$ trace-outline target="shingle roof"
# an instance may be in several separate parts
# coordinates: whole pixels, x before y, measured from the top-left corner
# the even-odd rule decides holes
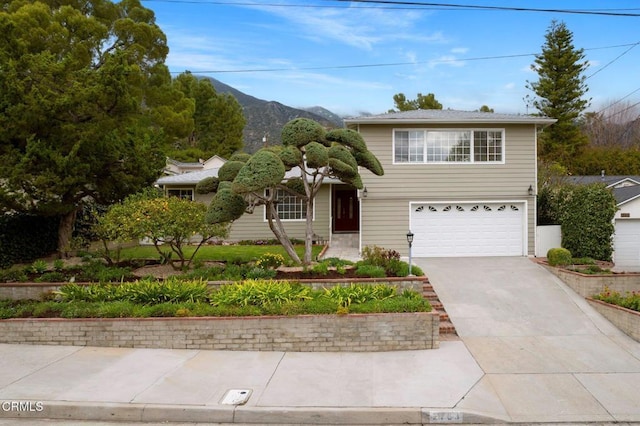
[[[218,175],[219,168],[214,168],[193,172],[185,173],[177,175],[163,176],[156,181],[156,184],[160,186],[171,185],[195,185],[203,179],[209,177],[217,177]],[[301,171],[296,167],[286,173],[286,178],[299,176]],[[326,184],[333,183],[343,183],[339,180],[334,178],[325,178],[322,182]]]
[[[640,185],[635,185],[631,186],[627,186],[618,188],[613,188],[612,191],[618,205],[623,204],[639,197],[640,195]]]
[[[203,179],[209,177],[217,177],[219,168],[213,168],[194,172],[184,173],[176,175],[164,176],[158,179],[156,183],[159,185],[194,185]]]
[[[603,176],[599,175],[594,175],[584,176],[579,175],[575,176],[571,176],[567,177],[570,182],[576,184],[582,184],[586,185],[596,183],[603,183],[608,186],[614,185],[618,183],[626,180],[630,180],[636,183],[636,184],[640,184],[640,176],[630,175],[607,175]]]
[[[408,111],[350,118],[344,120],[346,124],[374,123],[378,124],[399,123],[403,122],[408,123],[501,123],[526,124],[536,124],[549,125],[557,121],[551,118],[531,115],[507,114],[472,111],[444,110],[413,110]]]

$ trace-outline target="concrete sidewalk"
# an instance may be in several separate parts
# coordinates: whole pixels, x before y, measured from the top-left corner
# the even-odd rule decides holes
[[[524,258],[497,259],[420,259],[416,263],[426,271],[462,339],[442,342],[440,349],[423,351],[356,353],[241,352],[48,346],[0,345],[0,424],[17,417],[77,420],[164,423],[168,422],[258,424],[371,424],[481,423],[640,422],[640,344],[624,336],[545,269]],[[223,404],[232,389],[249,397],[244,405]]]

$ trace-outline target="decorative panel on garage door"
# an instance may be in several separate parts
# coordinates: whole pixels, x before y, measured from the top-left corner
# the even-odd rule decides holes
[[[521,256],[526,254],[524,238],[525,208],[523,203],[496,202],[480,203],[441,203],[410,203],[411,230],[414,234],[413,255],[417,257],[455,257],[488,256]]]

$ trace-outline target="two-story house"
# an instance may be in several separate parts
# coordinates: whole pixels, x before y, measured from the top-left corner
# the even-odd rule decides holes
[[[537,179],[536,147],[538,133],[556,120],[544,117],[444,110],[417,110],[413,111],[345,119],[346,126],[361,133],[369,149],[382,163],[386,174],[378,177],[363,169],[361,174],[365,188],[359,191],[334,179],[327,179],[316,200],[314,215],[314,232],[324,240],[332,241],[340,234],[351,234],[359,248],[375,245],[399,251],[405,257],[408,253],[406,234],[410,231],[414,233],[413,256],[525,256],[535,254],[535,191]],[[263,206],[250,214],[246,214],[231,225],[230,240],[271,239],[273,235],[268,227]],[[209,203],[211,195],[199,195],[192,190],[201,178],[216,175],[218,169],[212,169],[161,178],[158,183],[170,195],[180,191],[191,194],[194,200]],[[284,195],[277,208],[291,238],[305,238],[305,212],[303,201]]]
[[[361,247],[374,244],[406,254],[408,250],[406,235],[409,230],[414,234],[413,255],[429,257],[452,256],[525,256],[535,254],[535,225],[537,173],[536,149],[538,133],[556,121],[545,117],[445,110],[417,110],[347,119],[345,125],[360,132],[370,150],[382,163],[386,174],[380,177],[362,173],[365,187],[361,194],[359,231]]]

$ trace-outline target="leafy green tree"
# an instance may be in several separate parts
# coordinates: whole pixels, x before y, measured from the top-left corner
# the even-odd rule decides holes
[[[542,47],[542,52],[536,56],[534,63],[531,68],[538,73],[539,79],[535,82],[527,82],[527,88],[533,91],[538,98],[533,99],[532,104],[542,115],[557,119],[556,123],[544,131],[539,138],[539,154],[542,159],[561,162],[566,166],[570,166],[571,159],[588,143],[587,138],[581,131],[577,121],[582,112],[589,106],[590,100],[582,98],[588,90],[584,73],[588,67],[583,49],[576,49],[573,44],[573,35],[563,22],[553,21],[545,36],[545,43]]]
[[[336,129],[327,132],[318,122],[303,118],[297,118],[287,123],[282,130],[282,146],[263,148],[248,158],[240,155],[234,157],[221,168],[218,175],[220,181],[217,192],[213,197],[206,219],[212,223],[228,222],[236,219],[246,212],[253,212],[256,206],[264,205],[269,226],[288,254],[297,263],[310,264],[312,259],[313,211],[315,199],[326,177],[336,178],[361,190],[363,186],[358,167],[364,168],[379,176],[385,174],[378,159],[368,149],[360,134],[351,129]],[[306,205],[305,258],[301,261],[285,231],[277,212],[278,190],[294,195],[304,200]]]
[[[425,95],[418,93],[416,99],[408,100],[403,93],[399,93],[393,96],[394,103],[396,110],[393,109],[388,112],[390,112],[433,109],[442,109],[443,107],[441,103],[437,101],[434,94],[432,93]]]
[[[209,224],[204,221],[208,206],[203,204],[175,197],[152,197],[136,195],[129,197],[122,202],[112,205],[106,213],[99,219],[98,231],[104,241],[113,241],[117,242],[146,239],[152,242],[160,257],[170,262],[175,269],[183,269],[188,268],[200,247],[214,237],[223,238],[228,235],[228,223]],[[199,241],[190,257],[186,256],[183,248],[194,241]],[[161,249],[167,246],[171,250],[167,252]],[[172,255],[177,255],[177,260],[172,260]],[[105,253],[110,253],[105,244]]]
[[[494,113],[494,109],[486,105],[482,105],[479,110],[479,112],[483,112]]]
[[[187,97],[195,100],[194,128],[190,135],[179,144],[186,148],[196,148],[202,152],[202,158],[208,158],[214,155],[218,155],[225,158],[242,149],[243,143],[243,130],[246,123],[241,106],[237,100],[231,94],[217,94],[210,80],[203,78],[198,78],[187,72],[179,75],[174,81],[174,86]]]
[[[0,120],[0,211],[17,211],[60,217],[58,252],[63,256],[68,248],[76,215],[85,201],[91,199],[100,204],[109,204],[152,183],[164,166],[166,147],[191,132],[194,103],[172,88],[170,75],[164,63],[168,50],[165,36],[156,24],[153,12],[143,7],[138,0],[123,0],[117,3],[106,0],[26,1],[4,1],[0,14]]]

